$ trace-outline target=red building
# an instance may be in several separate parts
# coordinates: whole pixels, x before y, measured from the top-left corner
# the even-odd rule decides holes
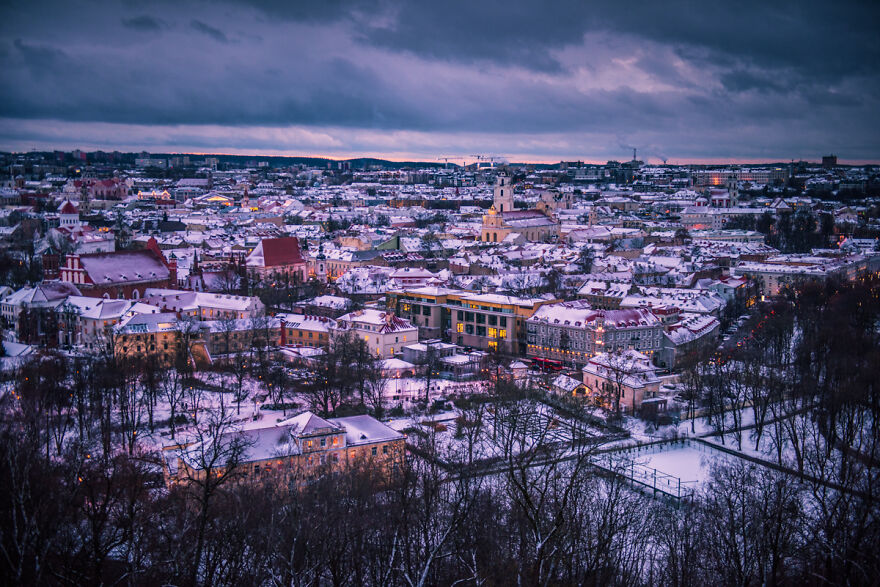
[[[246,258],[247,269],[254,271],[262,277],[273,275],[288,275],[295,281],[305,282],[307,274],[307,263],[301,253],[298,239],[294,237],[284,237],[280,238],[264,238]]]
[[[79,180],[75,180],[74,185],[77,190],[81,190],[85,187],[87,195],[90,199],[113,200],[119,200],[125,198],[128,194],[128,186],[124,181],[118,178],[100,179],[90,178]]]

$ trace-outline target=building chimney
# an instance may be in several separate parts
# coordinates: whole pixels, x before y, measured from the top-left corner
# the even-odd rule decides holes
[[[169,274],[169,287],[173,287],[176,288],[178,283],[177,280],[177,263],[176,259],[172,259],[168,264]]]

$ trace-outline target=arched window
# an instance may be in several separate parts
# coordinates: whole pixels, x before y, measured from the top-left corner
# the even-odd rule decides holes
[[[497,233],[493,233],[493,242],[497,242]]]

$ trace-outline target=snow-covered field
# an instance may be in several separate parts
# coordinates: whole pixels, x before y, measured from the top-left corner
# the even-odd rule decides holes
[[[607,466],[637,482],[675,496],[683,496],[698,490],[700,486],[711,478],[712,466],[736,458],[705,445],[687,440],[677,442],[630,448],[615,452],[605,457],[600,457],[596,464]]]
[[[635,459],[636,463],[646,469],[654,469],[665,474],[681,479],[682,483],[702,483],[707,480],[712,464],[727,458],[724,454],[717,451],[705,450],[691,446],[683,446]]]

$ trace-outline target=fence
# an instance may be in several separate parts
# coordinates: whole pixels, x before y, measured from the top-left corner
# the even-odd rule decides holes
[[[697,483],[693,481],[682,481],[680,477],[666,473],[650,466],[637,462],[637,458],[660,453],[679,448],[688,448],[708,454],[719,454],[711,444],[694,442],[689,439],[676,439],[659,441],[629,446],[623,448],[607,450],[593,459],[593,465],[601,469],[625,478],[635,487],[639,487],[646,491],[650,490],[653,496],[669,498],[678,501],[691,497],[696,489]]]

